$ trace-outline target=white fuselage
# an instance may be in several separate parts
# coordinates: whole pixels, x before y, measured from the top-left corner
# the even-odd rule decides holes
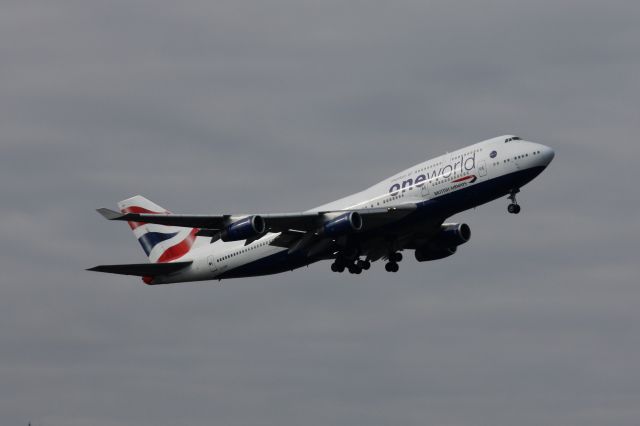
[[[520,185],[512,181],[528,170],[537,171],[533,176],[546,167],[554,156],[554,152],[546,146],[507,135],[487,140],[423,162],[400,172],[362,191],[309,210],[310,212],[378,208],[386,208],[411,203],[426,207],[431,202],[442,200],[439,206],[449,213],[456,213],[460,200],[452,201],[451,211],[447,210],[447,203],[457,193],[463,190],[465,199],[474,197],[474,188],[478,188],[478,201],[473,201],[473,206],[496,198],[496,194],[503,196]],[[256,268],[250,275],[258,275],[261,267],[266,267],[269,259],[276,257],[278,262],[284,262],[283,269],[287,269],[285,252],[289,249],[270,245],[278,235],[270,233],[247,245],[243,241],[235,242],[217,241],[211,245],[208,237],[198,237],[193,249],[179,261],[193,260],[193,264],[188,268],[175,274],[159,279],[158,283],[221,279],[225,278],[232,271],[252,265]],[[292,265],[291,269],[301,266],[299,262]],[[527,177],[523,184],[532,179]],[[485,199],[480,195],[486,193]]]

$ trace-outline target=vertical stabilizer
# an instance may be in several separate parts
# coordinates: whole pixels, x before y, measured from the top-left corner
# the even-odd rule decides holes
[[[128,222],[136,238],[149,258],[150,262],[157,263],[170,262],[184,257],[192,248],[197,238],[196,235],[199,229],[168,226],[136,222]],[[118,207],[122,213],[168,214],[170,212],[142,196],[138,195],[118,202]]]

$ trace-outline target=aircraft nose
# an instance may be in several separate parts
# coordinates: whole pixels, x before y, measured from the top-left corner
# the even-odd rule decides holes
[[[541,163],[546,167],[553,159],[555,155],[555,153],[553,149],[549,147],[544,145],[540,145],[540,147],[539,151],[541,152],[540,159]]]

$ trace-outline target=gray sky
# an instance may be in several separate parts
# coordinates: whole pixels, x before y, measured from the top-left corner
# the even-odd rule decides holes
[[[0,423],[41,426],[216,425],[234,426],[421,425],[637,425],[640,417],[640,317],[638,191],[640,68],[640,3],[633,1],[448,2],[354,0],[102,1],[4,0],[0,5]],[[449,260],[419,264],[410,256],[392,280],[379,263],[363,276],[331,274],[328,262],[274,277],[148,288],[137,280],[82,271],[99,263],[143,262],[145,257],[125,225],[105,221],[92,210],[140,192],[173,212],[267,212],[306,209],[358,190],[419,161],[506,132],[555,147],[557,156],[549,169],[521,192],[522,215],[507,215],[505,199],[457,216],[472,226],[473,240]]]

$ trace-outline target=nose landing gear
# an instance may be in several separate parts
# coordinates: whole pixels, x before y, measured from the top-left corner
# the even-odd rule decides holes
[[[507,199],[511,201],[511,202],[508,206],[507,211],[512,214],[516,214],[520,213],[521,209],[521,208],[517,202],[516,198],[516,194],[520,192],[520,190],[519,189],[515,189],[511,191]]]

